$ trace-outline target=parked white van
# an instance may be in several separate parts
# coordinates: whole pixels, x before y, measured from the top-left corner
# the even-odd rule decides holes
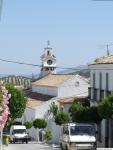
[[[96,137],[95,126],[90,124],[76,123],[70,123],[63,125],[61,128],[61,132],[60,141],[61,149],[63,150],[67,150],[84,149],[96,149]]]
[[[12,127],[11,125],[10,132],[10,141],[14,143],[20,141],[23,143],[24,142],[28,143],[28,135],[26,131],[26,127],[22,125],[13,125]]]

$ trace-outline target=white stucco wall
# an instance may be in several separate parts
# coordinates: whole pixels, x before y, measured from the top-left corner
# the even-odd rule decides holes
[[[96,85],[95,83],[95,88],[99,88],[99,75],[100,71],[102,74],[102,89],[104,89],[105,91],[106,87],[106,73],[110,74],[109,75],[109,82],[108,80],[109,84],[108,90],[113,91],[113,83],[112,85],[113,81],[113,64],[101,64],[99,65],[94,65],[93,67],[93,65],[89,67],[91,70],[91,87],[93,87],[93,73],[95,73],[95,81]]]
[[[57,103],[55,98],[54,98],[50,100],[46,102],[45,102],[41,105],[34,108],[26,108],[25,113],[24,113],[22,118],[23,122],[30,120],[33,121],[37,118],[42,118],[46,119],[47,123],[49,120],[49,116],[48,111],[50,107],[51,103],[55,101],[57,105],[58,104],[60,103]],[[37,128],[37,130],[33,127],[29,130],[29,134],[33,139],[38,140],[38,134],[39,130]],[[51,139],[54,140],[54,139],[55,138]],[[53,126],[52,128],[54,129]]]
[[[56,87],[40,86],[37,86],[33,85],[32,87],[32,91],[35,92],[48,95],[57,96],[58,94],[58,88]]]
[[[110,74],[109,75],[108,82],[108,91],[111,91],[112,93],[113,89],[113,64],[98,64],[96,65],[90,65],[89,67],[91,71],[90,75],[91,77],[91,87],[93,88],[93,74],[95,73],[95,87],[97,90],[97,101],[100,101],[99,91],[100,89],[99,75],[101,72],[102,76],[102,84],[101,89],[104,90],[104,96],[106,96],[106,73]],[[102,147],[106,146],[105,145],[105,138],[106,134],[105,132],[106,128],[105,121],[104,119],[101,123],[101,137],[102,141],[100,143],[99,141],[99,146]],[[91,101],[91,105],[97,105],[99,104],[95,101]],[[93,97],[93,89],[92,88],[91,96],[91,100]]]
[[[68,80],[62,84],[58,87],[58,97],[62,98],[63,97],[78,96],[88,96],[88,90],[89,84],[83,79],[85,78],[80,77],[82,76],[77,75],[72,78],[73,79]],[[79,84],[77,87],[76,83],[79,82]]]

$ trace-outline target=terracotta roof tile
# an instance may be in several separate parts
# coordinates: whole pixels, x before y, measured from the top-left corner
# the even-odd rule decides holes
[[[113,64],[113,55],[109,55],[111,56],[105,56],[95,59],[93,63],[89,64],[91,65],[100,64]]]
[[[78,101],[83,102],[81,101],[85,101],[89,98],[86,96],[77,96],[73,97],[70,97],[61,99],[58,101],[62,104],[63,103],[68,104],[72,104],[74,102],[80,102]]]
[[[34,108],[41,105],[43,102],[44,104],[44,102],[36,100],[29,98],[28,97],[27,106],[27,107],[32,108]]]
[[[34,85],[41,86],[49,86],[56,87],[61,84],[67,80],[68,80],[75,76],[76,75],[69,75],[55,74],[51,74],[47,75],[47,76],[40,79],[35,82],[31,83]]]

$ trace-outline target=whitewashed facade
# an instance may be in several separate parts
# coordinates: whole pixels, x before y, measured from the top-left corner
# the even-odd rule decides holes
[[[89,85],[88,81],[84,78],[78,75],[73,75],[69,76],[70,75],[66,75],[64,76],[66,80],[63,80],[63,82],[59,82],[61,83],[56,85],[58,86],[55,86],[56,84],[61,79],[59,78],[63,78],[62,75],[56,75],[58,79],[58,81],[56,80],[55,83],[55,84],[53,84],[54,82],[53,80],[50,87],[50,84],[49,79],[48,77],[46,82],[45,82],[43,82],[43,80],[45,81],[45,77],[41,79],[40,78],[40,82],[33,83],[32,86],[32,92],[38,93],[54,96],[53,98],[49,100],[44,102],[38,106],[32,107],[31,108],[27,107],[25,112],[22,118],[23,122],[27,121],[28,120],[32,120],[32,121],[36,119],[37,118],[45,118],[48,123],[48,128],[53,131],[52,132],[53,137],[51,142],[54,143],[58,143],[59,141],[60,131],[60,127],[56,125],[53,121],[53,119],[49,116],[48,111],[50,107],[51,102],[55,101],[54,102],[59,106],[59,100],[63,98],[65,99],[66,98],[77,96],[77,97],[86,96],[84,97],[88,96],[88,89]],[[39,139],[38,134],[35,129],[32,128],[29,132],[30,136],[37,140]],[[52,78],[52,80],[56,79],[55,74]],[[45,86],[44,85],[46,83],[47,83]],[[68,78],[67,80],[67,76],[68,76]],[[52,76],[51,74],[50,77]]]
[[[96,59],[93,64],[89,65],[89,68],[91,71],[90,75],[91,79],[91,85],[89,89],[89,93],[91,101],[91,105],[93,106],[93,105],[97,106],[98,104],[102,99],[103,98],[113,93],[113,56],[109,56],[107,57],[103,57],[99,59]],[[112,125],[113,127],[113,122],[111,121],[110,120],[109,124],[107,120],[103,120],[99,126],[98,141],[100,147],[109,147],[113,146],[113,130]]]
[[[70,77],[70,78],[66,80],[62,83],[56,86],[52,85],[54,86],[49,86],[49,82],[48,81],[48,85],[39,85],[34,83],[32,86],[32,91],[35,92],[43,94],[51,95],[55,96],[59,98],[74,96],[87,96],[88,94],[87,92],[89,91],[87,90],[89,86],[88,80],[84,78],[79,75],[74,75]],[[61,76],[63,75],[59,75],[57,76]],[[54,74],[53,76],[55,76]]]

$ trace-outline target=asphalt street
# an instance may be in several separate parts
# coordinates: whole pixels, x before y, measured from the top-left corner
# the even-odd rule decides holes
[[[10,144],[7,146],[3,146],[3,150],[59,150],[61,149],[57,146],[50,146],[43,144],[31,143],[25,144],[21,144],[17,143],[19,144]]]

